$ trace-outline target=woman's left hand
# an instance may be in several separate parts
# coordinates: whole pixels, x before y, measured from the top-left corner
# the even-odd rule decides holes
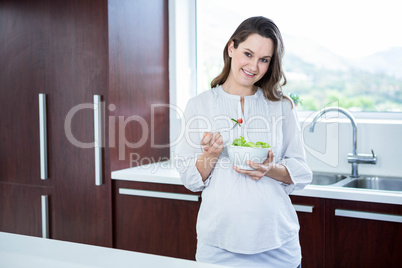
[[[272,150],[270,150],[267,157],[265,161],[261,164],[251,161],[247,161],[247,164],[255,170],[251,170],[239,169],[238,167],[234,166],[233,168],[236,172],[247,175],[248,176],[255,181],[258,181],[269,172],[273,164],[272,164],[274,156]]]

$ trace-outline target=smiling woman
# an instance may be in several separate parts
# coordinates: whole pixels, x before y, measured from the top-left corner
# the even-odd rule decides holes
[[[224,65],[223,69],[220,75],[211,82],[211,88],[221,85],[228,93],[243,96],[255,94],[257,87],[261,87],[265,96],[268,100],[277,101],[281,99],[282,95],[282,91],[281,87],[287,83],[282,68],[282,60],[284,48],[281,34],[278,28],[272,20],[261,17],[253,17],[248,19],[249,23],[242,23],[236,30],[230,38],[223,51]],[[242,111],[244,111],[244,104],[242,101]]]
[[[194,192],[202,191],[202,199],[196,226],[198,242],[196,256],[196,261],[241,267],[297,267],[301,261],[301,251],[298,236],[299,225],[295,211],[288,196],[293,190],[304,188],[311,180],[311,171],[306,163],[299,124],[292,102],[281,95],[281,86],[283,82],[282,61],[283,44],[280,31],[272,20],[261,16],[247,18],[237,28],[227,42],[223,50],[225,66],[220,74],[211,84],[212,88],[190,99],[184,113],[185,132],[176,149],[177,170],[185,187]],[[252,142],[272,144],[272,148],[230,148],[233,138],[245,135],[245,139]],[[242,127],[231,128],[228,134],[231,138],[220,135],[226,129],[221,121],[241,117]],[[232,162],[238,157],[243,158],[247,154],[254,157],[240,167]]]
[[[226,85],[233,94],[238,94],[246,88],[251,88],[254,93],[255,88],[254,84],[258,82],[268,70],[269,65],[269,61],[272,57],[274,44],[270,38],[263,37],[258,34],[252,34],[243,42],[239,44],[235,44],[232,40],[228,48],[228,55],[231,59],[231,66],[232,72],[230,72],[227,80],[226,81]],[[230,86],[234,83],[242,86],[244,88],[238,88]],[[213,88],[215,83],[212,83]],[[256,53],[252,51],[258,51]]]

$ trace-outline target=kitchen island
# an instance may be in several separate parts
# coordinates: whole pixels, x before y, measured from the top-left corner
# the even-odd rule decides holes
[[[224,266],[200,263],[193,261],[148,254],[89,245],[62,241],[8,233],[0,232],[0,268],[17,268],[21,267],[40,268],[56,268],[70,268],[117,267],[121,268],[128,267],[151,268],[157,267],[170,268],[219,268]]]

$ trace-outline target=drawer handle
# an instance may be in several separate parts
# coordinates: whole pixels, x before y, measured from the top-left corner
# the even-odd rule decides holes
[[[47,151],[47,129],[46,108],[46,94],[40,93],[39,96],[39,118],[40,150],[40,171],[41,175],[40,175],[42,180],[46,180],[48,177],[48,171],[47,164],[48,166]]]
[[[351,210],[335,209],[335,215],[338,216],[348,217],[355,218],[366,219],[382,221],[394,222],[398,223],[402,223],[402,216],[387,214],[376,213],[368,212],[355,211]]]
[[[314,206],[300,205],[295,204],[293,205],[296,211],[299,212],[303,212],[312,213],[314,208]]]
[[[49,238],[49,226],[48,207],[48,196],[46,195],[42,195],[41,198],[41,204],[42,222],[42,237],[45,238]]]
[[[102,129],[101,104],[101,96],[99,95],[94,95],[94,139],[95,161],[95,185],[99,186],[102,185]]]
[[[176,193],[172,193],[155,191],[143,190],[131,189],[123,188],[119,188],[119,194],[129,195],[147,197],[159,198],[170,199],[188,201],[198,202],[200,197],[200,196],[196,195],[184,194]]]

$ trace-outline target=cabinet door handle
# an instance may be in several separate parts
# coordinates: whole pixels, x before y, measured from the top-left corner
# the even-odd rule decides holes
[[[303,212],[312,213],[314,208],[314,206],[302,205],[293,204],[294,207],[297,212]]]
[[[39,96],[39,118],[40,150],[40,175],[42,180],[46,180],[48,177],[48,169],[47,164],[48,166],[47,151],[47,129],[46,108],[46,94],[40,93]]]
[[[48,196],[46,195],[42,195],[41,198],[41,205],[42,223],[42,237],[45,238],[49,238],[49,226],[48,207]]]
[[[101,106],[101,96],[99,95],[94,95],[93,100],[94,98],[94,138],[95,160],[95,185],[99,186],[102,185],[102,127]]]
[[[155,191],[143,190],[131,189],[123,188],[119,188],[119,194],[138,196],[147,197],[159,198],[170,199],[186,201],[189,201],[198,202],[200,197],[201,196],[188,194],[172,193]]]
[[[376,213],[368,212],[357,211],[351,210],[335,209],[335,215],[338,216],[348,217],[355,218],[366,219],[382,221],[394,222],[398,223],[402,223],[402,216],[389,214]]]

